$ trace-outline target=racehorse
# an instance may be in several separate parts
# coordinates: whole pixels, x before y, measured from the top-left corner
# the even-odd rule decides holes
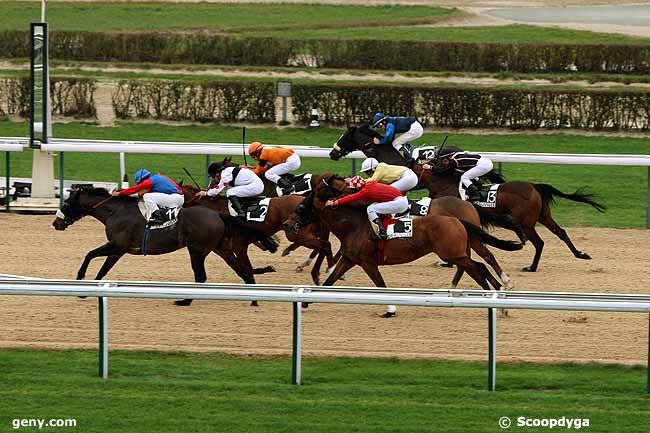
[[[77,280],[82,280],[92,259],[105,256],[106,260],[95,277],[96,280],[101,280],[119,260],[124,254],[147,255],[166,254],[185,247],[189,250],[195,282],[204,283],[207,279],[204,261],[209,252],[215,252],[248,284],[254,284],[253,275],[238,263],[226,236],[226,227],[219,214],[206,208],[183,209],[179,212],[177,222],[172,226],[149,231],[147,243],[143,243],[146,222],[138,207],[138,199],[131,197],[111,197],[107,190],[102,188],[83,188],[71,190],[52,225],[57,230],[62,231],[86,215],[90,215],[105,225],[108,242],[101,246],[88,252],[77,274]]]
[[[555,196],[578,202],[589,204],[601,213],[607,208],[593,199],[593,194],[588,194],[578,190],[571,194],[564,193],[549,184],[536,184],[520,181],[510,181],[499,185],[494,208],[485,208],[484,212],[512,215],[521,225],[526,238],[531,241],[535,249],[535,254],[531,265],[523,268],[524,271],[533,272],[537,270],[544,244],[535,227],[538,222],[545,226],[566,244],[577,259],[592,259],[589,255],[575,247],[565,230],[556,223],[551,214],[551,207],[555,202]],[[458,178],[452,173],[437,173],[433,170],[426,169],[419,165],[415,165],[414,170],[419,177],[421,182],[430,192],[430,197],[454,196],[459,198],[458,185]]]
[[[254,230],[268,237],[283,229],[282,223],[291,215],[304,198],[297,195],[287,195],[289,196],[274,197],[270,199],[268,210],[263,222],[237,222],[243,232]],[[318,224],[312,224],[295,233],[287,233],[287,237],[290,241],[318,252],[319,257],[311,272],[312,279],[315,285],[319,285],[319,269],[322,262],[322,257],[326,258],[329,267],[333,267],[335,262],[332,252],[330,242],[325,238],[320,237],[322,226]],[[200,190],[190,185],[183,185],[182,188],[185,195],[186,206],[194,206],[199,205],[219,212],[223,219],[232,220],[228,208],[228,198],[221,196],[213,197],[204,197],[200,199],[195,199],[195,194]],[[249,245],[255,240],[245,236],[232,236],[232,247],[237,257],[248,270],[252,268],[247,252]]]
[[[480,241],[501,249],[513,251],[523,248],[521,243],[500,240],[488,234],[475,225],[452,217],[439,215],[429,215],[413,220],[413,237],[403,238],[384,241],[384,250],[380,252],[376,241],[369,239],[369,223],[366,214],[362,208],[346,206],[334,209],[324,207],[325,201],[339,196],[347,192],[344,179],[333,174],[323,175],[323,180],[297,210],[293,218],[285,223],[295,230],[315,219],[322,221],[340,239],[342,256],[334,270],[323,284],[327,286],[332,285],[351,268],[356,265],[360,265],[377,287],[387,287],[377,266],[398,264],[410,262],[432,252],[466,272],[485,290],[490,290],[490,285],[499,291],[501,284],[490,273],[484,264],[472,260],[469,256],[470,240],[475,237]]]

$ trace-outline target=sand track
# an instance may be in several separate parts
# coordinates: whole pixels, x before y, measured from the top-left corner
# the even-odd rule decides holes
[[[190,308],[174,307],[170,301],[113,299],[110,303],[110,348],[229,352],[241,354],[289,354],[291,350],[291,308],[289,304],[265,303],[257,309],[240,302],[197,302]],[[401,308],[397,318],[387,320],[376,317],[383,309],[377,306],[330,305],[312,305],[304,315],[304,350],[307,355],[387,356],[484,360],[486,356],[486,315],[484,310],[432,308]],[[645,363],[647,355],[648,317],[642,314],[513,311],[513,318],[498,320],[498,360],[508,360]],[[519,290],[639,293],[648,293],[650,282],[644,251],[650,240],[650,231],[633,230],[573,228],[568,231],[578,247],[592,254],[594,261],[575,260],[564,245],[544,229],[540,230],[547,244],[539,272],[531,275],[517,270],[532,260],[532,246],[516,253],[495,252]],[[50,226],[53,216],[1,215],[0,220],[2,231],[0,272],[52,278],[73,278],[86,252],[105,242],[103,227],[93,219],[83,219],[64,232],[57,232]],[[97,340],[96,320],[97,312],[95,299],[5,296],[0,305],[0,347],[95,347]],[[186,250],[163,256],[125,257],[108,276],[113,279],[191,281],[192,275]],[[396,287],[446,287],[453,271],[431,266],[436,260],[431,256],[408,265],[381,268],[387,283]],[[310,283],[309,274],[295,274],[292,269],[305,256],[301,251],[285,258],[254,251],[251,256],[256,265],[276,264],[280,272],[260,276],[257,281],[267,283]],[[234,274],[215,255],[207,261],[209,282],[239,282]],[[347,275],[346,285],[370,285],[369,279],[356,268]],[[94,261],[88,275],[93,276],[102,262]],[[473,282],[463,278],[462,288],[477,288]]]

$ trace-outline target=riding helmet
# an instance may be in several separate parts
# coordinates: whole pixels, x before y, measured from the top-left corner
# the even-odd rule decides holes
[[[263,150],[263,146],[262,143],[258,142],[252,142],[249,147],[248,150],[248,154],[252,156],[262,151]]]
[[[360,172],[365,173],[369,171],[374,171],[378,165],[379,163],[377,159],[373,158],[368,158],[363,161]]]
[[[384,114],[380,112],[376,112],[373,117],[371,123],[372,128],[376,127],[388,117],[384,115]]]
[[[139,169],[135,174],[134,179],[136,184],[138,184],[147,179],[151,174],[148,170],[144,169]]]

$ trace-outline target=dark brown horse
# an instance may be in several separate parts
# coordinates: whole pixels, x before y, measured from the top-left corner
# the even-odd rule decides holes
[[[248,247],[255,241],[254,237],[246,236],[245,233],[253,231],[260,233],[266,236],[270,236],[283,229],[282,223],[293,214],[296,208],[305,198],[295,195],[276,197],[271,198],[264,222],[237,222],[244,233],[239,237],[232,237],[232,247],[237,257],[246,269],[253,269],[248,254]],[[335,262],[329,240],[319,237],[323,228],[318,224],[312,224],[302,228],[298,233],[286,233],[289,241],[316,251],[328,261],[328,266],[332,267]],[[234,220],[230,215],[228,208],[228,201],[226,197],[218,196],[214,198],[206,197],[199,199],[195,199],[195,195],[200,189],[187,185],[182,186],[185,196],[186,206],[204,206],[219,212],[223,219],[227,221]],[[319,285],[319,269],[323,259],[319,260],[314,266],[311,273],[312,279],[315,285]]]
[[[351,268],[356,265],[361,266],[376,286],[387,287],[377,266],[398,264],[410,262],[432,252],[466,272],[485,290],[489,290],[491,285],[498,290],[502,286],[490,273],[484,264],[474,261],[469,257],[470,239],[475,237],[481,241],[504,250],[517,250],[523,248],[520,243],[499,240],[491,236],[475,225],[452,217],[437,215],[430,215],[413,220],[413,237],[385,241],[385,249],[380,253],[377,242],[370,239],[370,229],[366,213],[362,208],[345,206],[335,209],[324,207],[325,200],[338,197],[346,192],[344,179],[335,175],[327,175],[306,200],[304,204],[297,209],[296,214],[287,224],[296,228],[313,220],[319,220],[326,224],[332,233],[340,239],[342,256],[332,273],[324,283],[325,286],[332,285]]]
[[[576,258],[583,259],[592,259],[588,254],[577,249],[572,242],[565,230],[556,223],[551,214],[551,208],[557,197],[588,204],[600,212],[604,211],[605,207],[594,200],[592,194],[587,194],[579,190],[571,194],[566,194],[547,184],[536,184],[519,181],[512,181],[501,184],[498,190],[495,208],[485,208],[484,212],[512,215],[522,225],[525,236],[535,246],[535,255],[531,265],[522,269],[533,273],[537,270],[544,244],[535,227],[538,222],[545,226],[567,245]],[[415,165],[414,170],[419,177],[421,183],[427,187],[431,197],[453,196],[458,197],[458,177],[452,174],[442,174],[426,169],[419,165]]]
[[[53,223],[55,230],[64,230],[78,220],[87,215],[92,216],[105,225],[108,243],[88,252],[77,274],[77,280],[83,279],[91,260],[97,257],[106,256],[105,262],[94,279],[101,280],[124,254],[142,255],[144,230],[146,222],[138,207],[138,200],[131,197],[113,197],[103,188],[89,189],[91,188],[72,190]],[[254,283],[252,275],[238,263],[227,239],[227,228],[218,213],[205,208],[181,209],[176,225],[169,227],[150,231],[145,247],[148,255],[165,254],[186,247],[189,252],[196,282],[205,282],[207,278],[204,262],[207,255],[211,252],[218,254],[247,284]]]

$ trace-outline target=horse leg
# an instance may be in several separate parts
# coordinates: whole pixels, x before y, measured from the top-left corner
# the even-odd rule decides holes
[[[369,262],[365,262],[360,265],[373,282],[376,287],[387,287],[377,265],[373,263]],[[386,318],[390,318],[396,316],[397,309],[395,305],[387,305],[387,310],[380,317]]]
[[[455,258],[449,258],[448,261],[463,269],[473,279],[485,290],[491,290],[490,286],[488,283],[486,272],[489,276],[489,272],[483,263],[477,262],[466,256],[467,257]]]
[[[242,259],[242,256],[236,256],[231,250],[227,249],[215,249],[214,252],[220,256],[226,263],[230,268],[234,270],[237,275],[247,284],[256,284],[253,274],[254,274],[249,267],[242,266],[240,262]],[[257,301],[251,301],[251,306],[259,306]],[[247,253],[243,257],[244,257],[248,260]]]
[[[522,270],[528,272],[536,272],[541,256],[544,245],[544,242],[536,231],[534,227],[524,227],[524,231],[528,239],[533,245],[535,249],[535,253],[533,261],[531,265],[523,268]]]
[[[276,272],[275,266],[267,266],[254,269],[248,255],[248,246],[251,244],[238,239],[234,239],[232,245],[232,249],[238,260],[241,267],[245,269],[250,273],[255,274],[263,274],[272,272]]]
[[[124,254],[121,254],[117,255],[112,255],[108,256],[95,278],[97,280],[101,280],[112,268],[120,259],[123,255]]]
[[[295,272],[298,273],[303,272],[304,268],[310,265],[313,259],[317,256],[318,252],[314,249],[309,255],[307,259],[306,259],[299,265],[295,268]]]
[[[565,243],[574,255],[576,258],[589,260],[591,258],[588,254],[581,251],[576,248],[570,239],[566,231],[557,224],[552,217],[549,211],[540,218],[539,222],[548,228],[548,229]]]
[[[292,244],[285,248],[281,254],[282,257],[289,255],[290,253],[294,251],[301,246],[302,245],[300,245],[296,243],[292,243]]]
[[[187,247],[190,255],[191,264],[194,274],[195,282],[200,283],[204,283],[207,279],[207,275],[205,269],[205,259],[207,254],[202,251],[192,248]],[[173,303],[178,306],[190,306],[192,302],[192,299],[186,299],[178,300]]]
[[[506,290],[512,290],[514,287],[511,280],[507,274],[502,269],[494,256],[486,246],[477,239],[471,239],[471,248],[493,268],[498,276],[501,280]]]
[[[464,273],[464,272],[463,268],[459,267],[457,267],[456,272],[452,280],[451,284],[451,288],[457,288],[457,286]]]
[[[331,273],[323,284],[323,286],[331,286],[340,278],[350,269],[356,265],[350,260],[348,258],[342,257],[337,263],[332,273]]]
[[[314,284],[315,285],[319,285],[319,280],[320,268],[324,259],[326,255],[325,253],[321,252],[319,252],[316,261],[313,266],[311,272],[312,280]]]
[[[110,241],[105,244],[87,253],[83,262],[81,266],[78,271],[76,280],[82,280],[85,276],[86,272],[91,260],[97,257],[117,255],[121,256],[125,253],[116,245]]]

